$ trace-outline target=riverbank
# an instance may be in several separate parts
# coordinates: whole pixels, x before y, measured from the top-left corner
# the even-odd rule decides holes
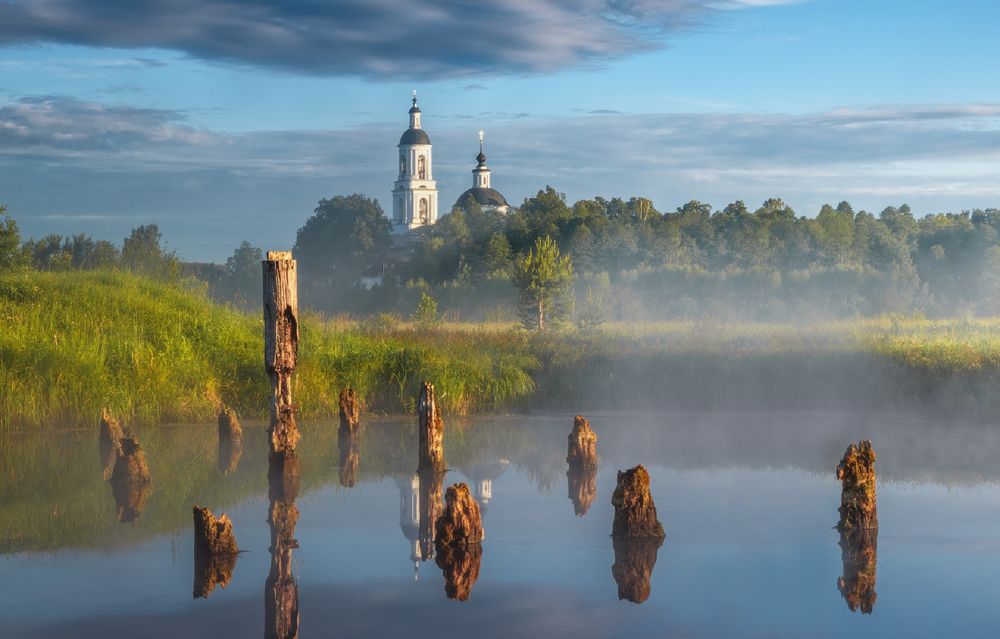
[[[447,413],[467,413],[541,408],[580,411],[610,408],[759,408],[915,409],[984,416],[1000,404],[1000,320],[929,320],[883,319],[798,325],[691,322],[603,326],[596,330],[533,335],[507,325],[449,324],[423,331],[402,323],[333,321],[304,313],[297,394],[303,419],[335,415],[339,390],[349,385],[361,393],[371,411],[410,412],[421,380],[433,380]],[[212,420],[220,402],[234,407],[245,417],[264,417],[270,394],[261,356],[262,324],[258,317],[211,303],[202,292],[118,272],[20,273],[0,276],[0,422],[0,429],[12,431],[38,427],[95,425],[102,406],[108,406],[128,423],[201,422]]]

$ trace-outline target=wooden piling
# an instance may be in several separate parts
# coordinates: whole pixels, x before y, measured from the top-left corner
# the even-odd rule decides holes
[[[661,539],[665,536],[663,528],[657,517],[656,507],[651,496],[649,473],[640,465],[623,472],[619,471],[617,477],[617,486],[612,496],[612,503],[615,509],[612,534],[616,536]]]
[[[262,262],[263,276],[263,306],[265,353],[265,367],[269,375],[272,387],[271,419],[268,432],[269,440],[269,472],[273,475],[298,475],[296,446],[300,437],[295,418],[296,407],[293,401],[293,389],[299,338],[297,292],[297,265],[290,252],[278,252],[270,251]]]
[[[597,468],[599,461],[596,449],[597,443],[597,436],[591,428],[588,420],[578,414],[574,419],[574,425],[568,436],[568,447],[567,462],[571,469],[593,469]]]
[[[356,434],[360,427],[360,402],[357,394],[353,389],[347,388],[341,391],[339,398],[339,407],[340,427],[341,431],[346,431],[352,434]]]
[[[437,403],[433,384],[424,381],[421,387],[418,399],[419,433],[419,469],[430,468],[443,472],[445,468],[443,445],[444,424]]]
[[[837,529],[850,534],[857,531],[878,529],[876,490],[875,455],[871,442],[866,440],[849,446],[836,470],[836,478],[842,482],[842,498],[839,510],[840,518]]]

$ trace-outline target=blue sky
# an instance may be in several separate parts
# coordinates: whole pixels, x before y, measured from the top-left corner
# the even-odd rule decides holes
[[[664,212],[695,198],[719,207],[740,198],[753,207],[768,197],[781,196],[801,214],[813,215],[823,203],[846,199],[869,211],[908,201],[919,214],[1000,205],[1000,45],[993,31],[1000,20],[999,6],[987,1],[723,0],[423,0],[344,0],[326,3],[309,0],[141,0],[101,3],[78,0],[0,0],[0,196],[27,235],[80,232],[118,241],[137,223],[157,222],[169,243],[185,258],[223,260],[243,238],[269,249],[287,247],[320,198],[360,191],[387,203],[395,169],[395,145],[405,124],[409,92],[417,88],[432,141],[443,209],[469,185],[478,128],[485,129],[494,183],[514,204],[549,183],[573,200],[596,195],[646,195]]]

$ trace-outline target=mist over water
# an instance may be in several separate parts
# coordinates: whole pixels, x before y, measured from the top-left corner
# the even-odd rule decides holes
[[[735,411],[731,412],[590,413],[602,461],[593,482],[596,494],[582,515],[564,462],[571,414],[446,418],[445,453],[449,469],[443,484],[467,481],[483,508],[486,533],[478,573],[464,602],[446,598],[447,566],[420,560],[413,508],[417,459],[415,418],[366,418],[360,440],[347,456],[355,482],[345,482],[335,424],[315,423],[303,427],[301,483],[292,567],[303,634],[361,637],[480,636],[626,637],[665,633],[686,636],[959,636],[1000,622],[993,601],[993,576],[1000,564],[1000,493],[994,456],[1000,437],[991,425],[917,418],[889,413]],[[265,616],[263,592],[269,571],[268,495],[263,427],[249,424],[239,457],[217,455],[214,427],[192,426],[139,429],[154,482],[131,521],[120,523],[115,493],[103,479],[96,437],[84,431],[0,436],[7,471],[0,484],[2,566],[0,629],[5,636],[61,637],[146,636],[259,636]],[[843,561],[835,525],[841,492],[833,470],[849,442],[871,437],[878,455],[880,531],[868,565]],[[611,565],[625,559],[610,538],[615,471],[644,463],[667,540],[652,556],[630,556],[649,583],[617,583]],[[191,502],[230,513],[241,550],[228,585],[192,600]],[[856,595],[875,600],[869,615],[850,608]],[[637,605],[618,596],[646,590],[648,596]]]

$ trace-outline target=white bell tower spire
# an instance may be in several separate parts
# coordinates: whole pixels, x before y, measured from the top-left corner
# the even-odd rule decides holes
[[[417,104],[416,90],[413,90],[412,105],[409,111],[409,127],[402,135],[398,146],[399,152],[399,173],[393,189],[393,221],[394,232],[403,232],[436,223],[438,215],[438,193],[432,171],[432,145],[429,137],[421,125],[421,111]]]

